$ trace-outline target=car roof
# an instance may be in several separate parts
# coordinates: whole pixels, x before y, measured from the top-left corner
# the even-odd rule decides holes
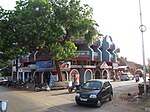
[[[106,82],[111,82],[109,80],[105,79],[91,79],[86,82],[93,81],[98,81],[103,83]]]

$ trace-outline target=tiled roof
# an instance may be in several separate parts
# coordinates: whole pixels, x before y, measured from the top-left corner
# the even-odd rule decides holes
[[[127,66],[127,63],[125,59],[121,57],[122,58],[118,58],[118,66]]]
[[[121,58],[118,58],[118,62],[119,62],[118,66],[129,66],[131,68],[136,68],[134,69],[138,68],[142,68],[142,65],[136,63],[131,61],[126,61],[128,60],[123,57],[119,57]]]
[[[135,63],[136,68],[141,68],[142,70],[143,66],[140,64]]]

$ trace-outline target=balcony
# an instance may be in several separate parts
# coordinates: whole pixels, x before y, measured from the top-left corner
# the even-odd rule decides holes
[[[86,43],[84,38],[71,38],[71,42],[72,41],[77,44],[85,44]]]
[[[101,46],[102,46],[102,42],[99,40],[95,41],[92,41],[90,44],[90,46],[98,46],[96,47]]]
[[[103,55],[102,53],[103,60],[107,62],[111,62],[111,60],[112,56],[110,52],[106,50],[103,50]]]
[[[92,60],[98,61],[102,61],[102,52],[100,48],[99,50],[99,45],[97,43],[97,46],[96,46],[92,44],[90,47],[92,50],[92,58],[93,56]],[[98,41],[97,40],[97,42],[98,42]]]
[[[34,54],[30,54],[28,55],[21,55],[19,58],[19,62],[23,63],[24,62],[33,62],[34,60]]]
[[[90,52],[88,51],[76,51],[75,53],[79,56],[75,58],[71,58],[73,59],[80,60],[85,60],[90,59]]]
[[[90,55],[89,51],[76,51],[75,53],[79,54],[78,55],[78,57],[89,57]]]

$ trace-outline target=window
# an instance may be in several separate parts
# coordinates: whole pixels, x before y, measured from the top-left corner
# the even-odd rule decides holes
[[[94,81],[90,81],[88,82],[83,85],[83,89],[97,90],[101,89],[102,83],[100,82]]]

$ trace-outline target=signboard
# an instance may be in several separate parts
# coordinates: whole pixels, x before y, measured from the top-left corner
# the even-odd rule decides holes
[[[118,69],[118,63],[113,63],[113,69]]]
[[[30,67],[20,67],[19,69],[18,67],[18,72],[31,72],[31,71]]]
[[[33,64],[29,65],[30,69],[32,70],[36,69],[36,64]]]
[[[53,69],[53,64],[52,60],[47,60],[45,61],[37,61],[36,64],[36,71],[51,71],[49,70]]]

